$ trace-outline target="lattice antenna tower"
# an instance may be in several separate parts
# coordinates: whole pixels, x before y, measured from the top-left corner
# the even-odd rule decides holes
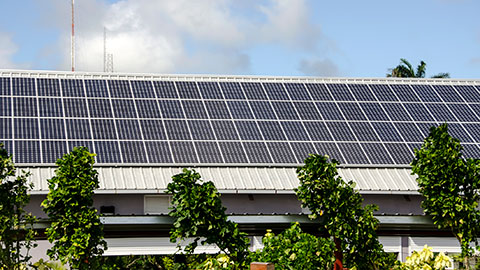
[[[75,12],[74,9],[75,3],[74,5],[74,0],[72,0],[71,3],[71,20],[72,18],[71,25],[71,68],[73,73],[75,70],[75,31],[75,26],[74,21],[75,23],[74,16]]]
[[[105,26],[104,28],[104,72],[114,72],[113,65],[113,54],[107,52],[107,30]]]

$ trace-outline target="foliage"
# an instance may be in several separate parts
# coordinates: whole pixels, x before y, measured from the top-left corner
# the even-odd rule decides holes
[[[46,200],[41,203],[51,222],[51,227],[46,229],[46,234],[49,241],[54,243],[53,247],[46,252],[53,259],[58,259],[63,263],[69,263],[72,268],[79,269],[85,269],[98,268],[98,260],[97,255],[101,255],[106,247],[106,243],[103,239],[103,228],[98,215],[96,209],[92,207],[93,201],[93,191],[99,187],[98,177],[97,172],[93,169],[94,159],[94,154],[89,153],[88,149],[84,147],[75,147],[71,153],[64,155],[62,159],[57,160],[58,167],[55,172],[56,176],[48,180],[50,190]]]
[[[387,74],[387,77],[393,77],[416,78],[424,78],[426,73],[426,63],[422,60],[415,71],[414,69],[410,62],[403,58],[400,59],[400,64],[394,68],[390,69],[390,73]],[[448,78],[450,77],[449,73],[440,73],[433,76],[431,77],[434,78]]]
[[[436,255],[432,252],[432,248],[425,245],[422,251],[418,252],[414,251],[411,256],[407,257],[406,262],[401,265],[398,269],[405,270],[415,270],[419,269],[426,270],[443,270],[447,268],[452,267],[452,260],[442,252]]]
[[[132,255],[128,256],[106,256],[101,258],[102,269],[108,270],[131,269],[157,269],[161,270],[166,269],[170,270],[179,269],[179,265],[175,263],[172,255],[161,256],[151,255],[145,255],[135,256]]]
[[[227,270],[236,268],[235,267],[235,263],[229,259],[231,258],[226,255],[227,254],[220,254],[215,257],[210,256],[203,262],[195,267],[195,269],[204,270],[210,270],[225,269]]]
[[[244,265],[246,256],[248,252],[249,241],[245,233],[240,232],[236,223],[227,220],[227,216],[220,200],[220,195],[213,183],[209,181],[201,183],[200,174],[192,170],[184,169],[182,173],[173,176],[171,181],[167,187],[167,192],[172,194],[172,203],[173,207],[169,215],[174,218],[173,228],[170,233],[170,238],[173,243],[180,239],[185,239],[191,237],[195,239],[184,249],[188,253],[192,253],[202,237],[201,244],[216,244],[220,250],[229,256],[234,261],[240,265]]]
[[[452,137],[448,134],[447,123],[436,127],[431,127],[429,136],[425,140],[421,148],[415,150],[415,157],[412,163],[412,174],[416,174],[420,193],[425,197],[421,205],[427,214],[432,216],[433,222],[441,229],[450,229],[459,241],[462,249],[462,257],[471,256],[473,251],[470,244],[474,243],[478,245],[477,238],[480,232],[480,211],[478,207],[480,196],[480,160],[464,159],[461,152],[462,148],[459,140]]]
[[[337,173],[337,160],[328,161],[328,156],[310,155],[305,161],[305,166],[297,168],[297,172],[300,182],[299,187],[295,190],[299,199],[302,203],[302,207],[308,207],[311,212],[309,216],[312,219],[323,218],[324,227],[330,236],[340,241],[341,245],[341,251],[344,251],[346,264],[352,269],[374,269],[379,267],[385,269],[391,261],[388,254],[383,251],[383,247],[379,242],[375,230],[378,224],[378,220],[372,216],[377,207],[373,205],[362,206],[363,199],[359,193],[353,189],[355,185],[353,181],[345,182]]]
[[[250,255],[251,261],[266,262],[271,262],[275,264],[275,269],[332,269],[334,260],[333,254],[334,248],[334,243],[330,239],[317,237],[302,231],[298,223],[294,223],[290,228],[277,235],[273,234],[269,229],[262,240],[264,247],[262,250],[258,250]]]
[[[34,269],[41,270],[65,270],[68,268],[60,262],[58,261],[45,261],[42,259],[40,259],[40,260],[32,265],[33,270]]]
[[[3,148],[3,144],[0,143],[0,269],[19,269],[27,264],[31,257],[28,252],[31,248],[36,246],[34,239],[36,233],[33,228],[33,224],[37,218],[23,210],[30,200],[30,196],[28,192],[34,185],[26,183],[29,173],[23,172],[18,176],[16,176],[16,169],[13,163],[11,155]],[[22,252],[23,248],[27,252]]]

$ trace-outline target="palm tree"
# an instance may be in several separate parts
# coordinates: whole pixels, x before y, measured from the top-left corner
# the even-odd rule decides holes
[[[393,69],[389,69],[390,73],[387,74],[387,77],[392,77],[415,78],[423,78],[425,77],[426,69],[426,63],[422,60],[415,71],[412,65],[406,59],[402,58],[400,60],[400,64],[394,68]],[[431,77],[434,78],[450,78],[450,77],[449,73],[440,73],[433,76]]]

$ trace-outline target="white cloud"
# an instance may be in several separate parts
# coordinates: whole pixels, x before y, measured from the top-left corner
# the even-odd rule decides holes
[[[0,33],[0,69],[10,69],[25,68],[25,65],[18,64],[12,61],[12,58],[17,51],[18,51],[18,47],[17,46],[9,35],[4,33]]]
[[[191,73],[248,73],[250,62],[249,56],[245,52],[259,45],[272,44],[284,46],[294,50],[312,52],[318,45],[321,35],[320,27],[310,22],[307,0],[265,0],[260,3],[253,1],[241,4],[234,0],[204,0],[200,1],[186,0],[165,1],[151,0],[125,0],[110,4],[102,0],[84,0],[79,2],[76,8],[77,70],[98,71],[103,70],[103,26],[108,27],[108,36],[107,43],[108,51],[114,54],[114,67],[116,71],[126,72]],[[70,61],[70,30],[65,10],[70,10],[67,1],[50,0],[50,4],[63,13],[59,16],[48,15],[47,21],[62,27],[62,37],[58,45],[63,56],[62,69],[69,69]]]
[[[340,73],[338,68],[336,64],[334,63],[329,59],[322,59],[318,60],[303,60],[300,62],[299,71],[306,75],[311,76],[318,76],[333,77],[340,76]]]

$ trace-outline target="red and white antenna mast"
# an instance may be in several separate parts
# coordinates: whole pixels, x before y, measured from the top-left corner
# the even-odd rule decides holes
[[[72,19],[71,27],[72,25],[71,34],[71,62],[72,72],[76,71],[75,70],[75,44],[74,19],[74,0],[72,0],[71,4],[72,16],[71,15]]]

